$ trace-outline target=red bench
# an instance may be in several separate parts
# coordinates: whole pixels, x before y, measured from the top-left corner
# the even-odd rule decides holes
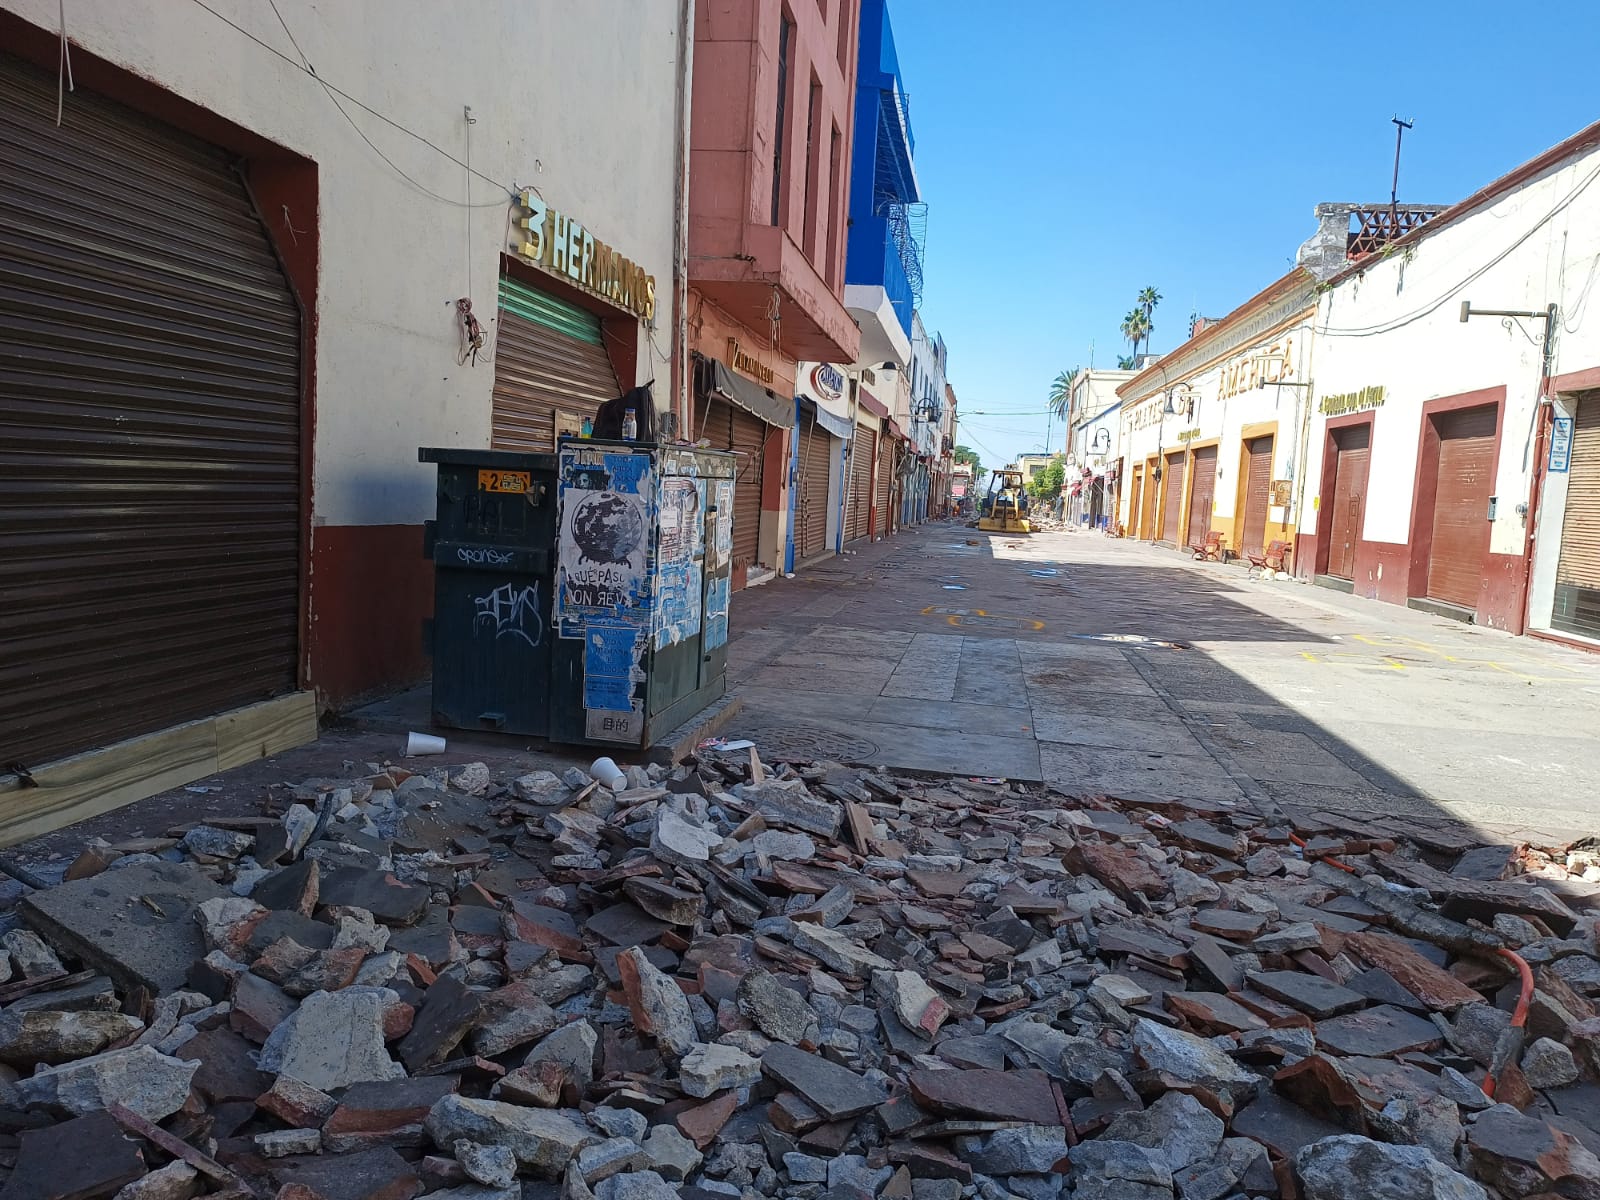
[[[1203,543],[1190,544],[1189,548],[1192,552],[1196,561],[1220,561],[1225,551],[1225,540],[1222,534],[1216,531],[1209,531]]]
[[[1281,539],[1272,541],[1265,550],[1258,554],[1247,554],[1247,574],[1253,570],[1260,570],[1264,576],[1271,573],[1284,571],[1286,561],[1292,549],[1291,543]]]

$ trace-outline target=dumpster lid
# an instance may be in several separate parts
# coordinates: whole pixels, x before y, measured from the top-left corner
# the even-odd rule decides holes
[[[787,428],[794,422],[793,400],[786,398],[779,398],[771,391],[734,373],[720,361],[698,354],[698,382],[701,389],[708,393],[719,395],[770,425]]]
[[[418,453],[418,462],[474,467],[556,471],[558,464],[554,453],[466,448],[420,447]]]

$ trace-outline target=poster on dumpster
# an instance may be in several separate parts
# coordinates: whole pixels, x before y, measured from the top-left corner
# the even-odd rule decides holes
[[[712,580],[706,594],[704,647],[709,651],[724,645],[728,642],[728,622],[730,591],[730,579],[727,574]]]
[[[720,479],[715,482],[714,502],[716,507],[712,545],[708,554],[708,566],[719,565],[730,561],[732,549],[732,533],[735,487],[733,480]]]
[[[701,624],[701,598],[703,586],[703,572],[699,560],[678,564],[661,564],[656,583],[654,629],[654,644],[658,651],[699,633]]]
[[[603,619],[630,625],[642,631],[648,627],[650,615],[649,559],[655,518],[654,478],[649,454],[567,445],[561,447],[558,487],[558,554],[555,617],[562,638],[581,638],[589,621]]]
[[[643,730],[643,703],[634,697],[635,685],[644,678],[641,662],[643,651],[643,631],[634,623],[608,618],[594,618],[589,621],[584,635],[583,686],[583,705],[586,711],[586,736],[598,740],[638,742]]]
[[[662,479],[660,486],[658,552],[658,561],[663,565],[686,563],[703,553],[703,521],[701,516],[700,481],[694,478],[669,477]]]

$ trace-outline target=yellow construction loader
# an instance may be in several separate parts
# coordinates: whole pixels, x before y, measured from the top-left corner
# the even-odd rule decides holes
[[[1031,530],[1026,514],[1026,501],[1022,473],[1018,470],[1007,469],[993,472],[989,491],[984,500],[984,510],[977,525],[980,531],[1010,534],[1028,534]]]

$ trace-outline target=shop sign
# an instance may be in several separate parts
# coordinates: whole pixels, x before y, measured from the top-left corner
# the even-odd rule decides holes
[[[1571,443],[1574,425],[1574,418],[1569,416],[1558,416],[1553,419],[1552,435],[1549,456],[1549,471],[1555,473],[1567,473],[1570,469]]]
[[[727,365],[734,369],[755,379],[769,387],[774,384],[775,374],[773,369],[742,349],[738,339],[730,337],[727,341]]]
[[[1355,391],[1323,396],[1318,405],[1318,411],[1325,415],[1334,416],[1376,408],[1385,404],[1386,390],[1383,385],[1371,385]]]
[[[1147,428],[1160,422],[1164,415],[1163,408],[1165,399],[1158,395],[1139,408],[1134,410],[1130,416],[1128,422],[1130,430],[1137,430]]]
[[[1295,373],[1291,360],[1293,338],[1286,338],[1269,346],[1264,352],[1248,354],[1236,359],[1222,369],[1219,386],[1219,397],[1225,399],[1256,388],[1288,379]]]
[[[564,277],[649,322],[655,317],[656,278],[606,244],[597,240],[576,218],[555,209],[531,191],[523,191],[519,200],[524,213],[518,224],[525,231],[517,250],[520,257],[553,273]]]
[[[1273,480],[1270,485],[1271,491],[1271,506],[1288,507],[1292,499],[1292,480]]]
[[[836,401],[842,398],[846,381],[843,373],[829,363],[818,363],[811,372],[811,385],[817,396],[829,401]]]
[[[1201,431],[1197,428],[1180,431],[1177,435],[1177,441],[1181,443],[1186,443],[1194,440],[1200,437]]]

